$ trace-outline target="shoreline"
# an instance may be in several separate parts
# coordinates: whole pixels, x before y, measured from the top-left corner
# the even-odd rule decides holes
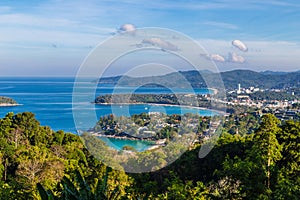
[[[108,135],[103,134],[98,132],[97,133],[89,132],[90,133],[94,136],[100,137],[111,138],[124,140],[141,141],[153,142],[153,144],[162,144],[166,142],[166,139],[152,140],[151,139],[139,138],[134,136],[130,137],[124,136]]]
[[[124,140],[138,141],[149,142],[149,147],[145,150],[152,150],[161,147],[165,146],[166,142],[166,139],[152,140],[148,140],[143,138],[131,137],[133,138],[129,137],[124,136],[124,137],[112,135],[107,135],[99,133],[95,133],[89,132],[93,134],[91,135],[97,137],[111,138],[115,139]]]
[[[20,106],[23,104],[14,104],[4,103],[0,103],[0,107],[11,107]]]
[[[206,88],[213,91],[213,95],[216,95],[218,93],[218,89],[214,88]]]

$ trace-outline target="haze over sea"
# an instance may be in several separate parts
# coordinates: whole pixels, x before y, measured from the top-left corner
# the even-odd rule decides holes
[[[44,78],[17,77],[12,78],[8,77],[0,77],[0,96],[6,96],[15,99],[22,106],[10,107],[0,107],[0,118],[4,117],[9,112],[19,113],[20,112],[33,112],[42,125],[49,126],[54,130],[63,130],[67,132],[77,133],[77,131],[73,120],[72,105],[72,97],[74,78]],[[214,113],[208,110],[201,110],[189,109],[172,106],[164,106],[163,108],[166,113],[171,114],[178,114],[188,112],[198,112],[202,115],[213,115]],[[140,105],[129,105],[129,114],[137,114],[150,111],[162,111],[162,106],[155,106],[139,104]],[[170,93],[170,90],[163,88],[157,88],[141,87],[134,92],[137,93]],[[112,109],[110,105],[95,105],[97,117],[103,116],[112,113]],[[105,94],[112,94],[114,87],[111,85],[99,85],[96,92],[96,95]],[[206,89],[195,89],[196,93],[206,94],[210,91]],[[130,89],[127,86],[118,91],[120,91],[127,94]],[[87,119],[86,129],[93,127],[94,124],[89,124],[90,120]],[[176,92],[185,92],[181,89],[177,89]]]

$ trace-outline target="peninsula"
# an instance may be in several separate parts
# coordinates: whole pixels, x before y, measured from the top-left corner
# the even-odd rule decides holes
[[[191,106],[198,107],[209,108],[210,104],[210,103],[207,97],[209,94],[202,95],[198,94],[199,95],[191,94],[138,94],[109,94],[105,95],[101,95],[97,97],[96,98],[94,103],[99,104],[149,104],[172,105]]]
[[[182,137],[187,137],[192,135],[196,137],[201,131],[199,127],[198,128],[199,119],[205,119],[205,121],[209,121],[210,117],[200,116],[196,114],[190,114],[177,115],[179,114],[168,115],[164,113],[154,112],[150,113],[133,114],[129,117],[121,116],[119,117],[112,114],[100,117],[100,118],[96,125],[91,129],[88,132],[94,136],[99,137],[103,137],[119,139],[133,140],[148,141],[152,145],[151,148],[157,148],[163,146],[165,146],[168,142],[176,140]]]

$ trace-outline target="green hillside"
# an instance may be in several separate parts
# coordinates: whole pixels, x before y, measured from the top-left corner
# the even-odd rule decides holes
[[[178,73],[172,73],[161,76],[156,76],[137,78],[127,77],[129,76],[121,77],[122,76],[101,78],[98,83],[103,83],[118,84],[124,86],[138,86],[143,85],[146,83],[156,83],[163,86],[168,87],[182,87],[182,75],[194,88],[203,88],[208,87],[204,80],[213,81],[218,80],[218,76],[221,75],[223,81],[226,89],[232,89],[237,88],[237,85],[240,84],[244,87],[251,87],[249,86],[257,87],[265,89],[280,89],[290,87],[300,87],[300,71],[288,73],[272,73],[258,72],[247,70],[234,70],[232,71],[222,72],[219,74],[214,73],[210,73],[206,71],[202,72],[194,71],[181,71]]]
[[[209,154],[203,158],[199,158],[198,154],[202,144],[198,143],[192,146],[177,160],[168,166],[157,171],[146,173],[126,173],[122,171],[111,169],[95,158],[94,155],[102,159],[108,159],[118,157],[125,166],[133,166],[136,160],[126,159],[126,151],[116,152],[108,149],[101,140],[85,133],[81,138],[77,135],[59,131],[55,132],[48,127],[41,126],[32,113],[22,113],[16,114],[10,113],[0,120],[0,199],[72,199],[76,200],[99,199],[167,199],[209,199],[298,199],[300,182],[299,153],[300,125],[299,121],[288,121],[281,123],[272,115],[265,115],[261,118],[250,114],[246,115],[233,115],[228,117],[223,127],[222,134]],[[163,166],[174,152],[183,151],[181,145],[169,144],[166,152],[159,150],[154,151],[136,152],[138,163],[143,163],[145,167],[153,166],[153,160],[156,166]],[[205,137],[202,133],[210,122],[210,118],[200,116],[199,123],[199,137]]]

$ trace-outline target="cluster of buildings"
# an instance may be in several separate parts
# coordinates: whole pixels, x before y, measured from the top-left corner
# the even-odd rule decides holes
[[[263,92],[265,90],[258,88],[254,87],[244,88],[241,87],[241,84],[238,84],[238,89],[236,90],[232,90],[228,92],[230,94],[235,93],[239,95],[240,94],[249,94],[254,93],[259,91]]]
[[[299,111],[293,110],[277,110],[272,113],[279,119],[282,120],[298,120],[300,118]]]
[[[241,84],[238,84],[238,88],[235,90],[229,91],[228,94],[236,94],[236,98],[230,97],[232,98],[228,100],[227,104],[232,105],[242,105],[252,107],[262,108],[279,109],[285,109],[292,106],[292,105],[296,103],[300,103],[300,99],[298,101],[296,97],[294,100],[279,100],[265,99],[261,100],[255,99],[251,99],[250,94],[257,92],[264,92],[265,90],[258,88],[253,87],[245,88],[241,88]],[[274,89],[269,91],[273,92],[281,92],[283,91],[276,89]]]

